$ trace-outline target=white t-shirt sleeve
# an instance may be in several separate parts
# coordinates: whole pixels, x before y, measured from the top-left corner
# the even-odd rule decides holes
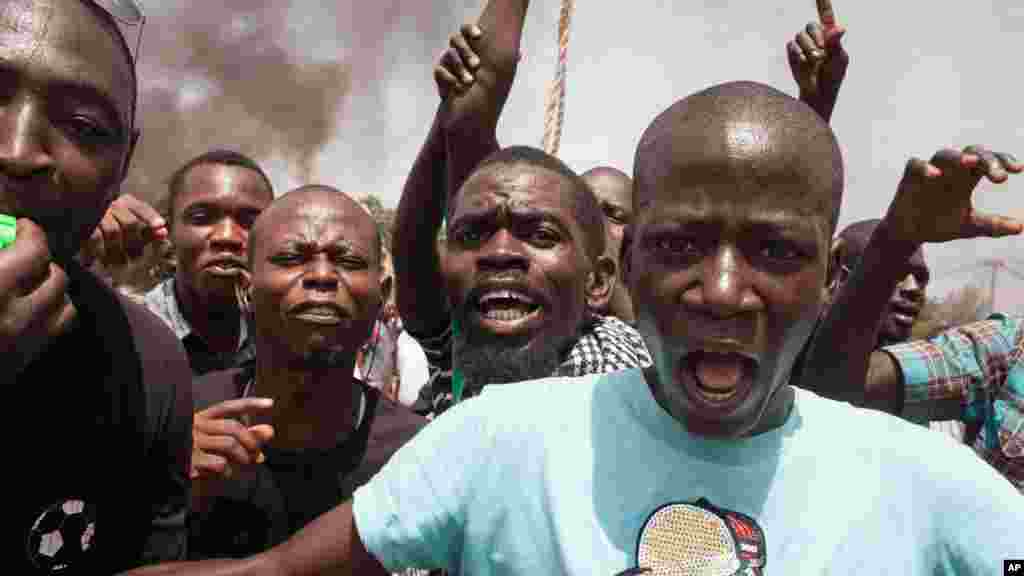
[[[940,474],[934,486],[935,509],[934,527],[939,533],[942,544],[937,551],[936,573],[968,575],[1002,574],[1003,560],[1024,558],[1024,497],[1002,476],[967,447],[962,445],[950,447],[942,453],[942,461],[934,466]]]
[[[478,399],[471,399],[447,411],[423,429],[408,443],[399,450],[370,482],[357,489],[353,497],[353,515],[358,532],[365,548],[390,571],[412,568],[434,569],[458,566],[462,552],[466,510],[471,499],[475,475],[489,466],[491,433],[486,427],[486,415],[475,409]]]
[[[429,364],[425,353],[419,343],[403,330],[397,340],[397,358],[400,381],[399,392],[399,402],[406,407],[412,406],[418,399],[420,391],[429,379]]]

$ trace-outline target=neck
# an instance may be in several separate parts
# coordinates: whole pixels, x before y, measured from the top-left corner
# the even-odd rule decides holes
[[[274,399],[274,407],[261,423],[273,425],[275,433],[271,445],[276,448],[294,451],[311,449],[326,450],[338,444],[339,440],[352,432],[360,405],[361,391],[353,376],[355,357],[348,358],[338,365],[325,368],[299,369],[284,362],[274,362],[274,354],[263,354],[257,349],[257,360],[253,396]]]
[[[192,329],[212,351],[223,353],[238,350],[240,336],[240,313],[237,303],[232,300],[222,301],[218,299],[204,298],[178,276],[174,283],[176,296],[180,310]]]

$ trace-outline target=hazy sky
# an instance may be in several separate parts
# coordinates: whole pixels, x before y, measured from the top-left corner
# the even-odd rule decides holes
[[[845,41],[852,63],[832,122],[846,158],[847,179],[841,224],[883,214],[910,155],[928,156],[941,147],[980,143],[1024,157],[1024,130],[1021,119],[1022,84],[1019,57],[1024,36],[1024,3],[1013,1],[940,2],[921,0],[833,0],[838,20],[849,29]],[[785,43],[816,14],[813,0],[758,1],[748,0],[614,2],[577,0],[570,42],[566,114],[560,156],[579,172],[598,164],[610,164],[631,173],[635,144],[652,117],[677,99],[709,85],[730,80],[757,80],[795,94],[785,57]],[[298,60],[343,60],[350,68],[351,89],[338,113],[337,134],[315,158],[311,177],[355,194],[376,192],[388,206],[397,203],[404,177],[428,129],[437,101],[430,70],[452,31],[479,13],[481,0],[348,0],[327,7],[311,2],[294,2],[280,18],[286,25],[278,41]],[[557,0],[533,0],[526,24],[523,62],[498,132],[502,144],[540,144],[545,89],[555,69]],[[943,272],[985,257],[1016,258],[1024,238],[959,242],[925,248],[936,277],[935,294],[963,281],[963,273],[942,279]],[[1024,218],[1024,175],[1006,185],[980,187],[976,195],[979,208]],[[149,1],[150,26],[172,29],[183,5],[199,6],[199,2],[175,3]],[[285,190],[299,181],[280,157],[265,157],[277,189]],[[1024,304],[1024,282],[1001,292],[998,297],[1008,305]],[[153,74],[142,83],[159,81]]]

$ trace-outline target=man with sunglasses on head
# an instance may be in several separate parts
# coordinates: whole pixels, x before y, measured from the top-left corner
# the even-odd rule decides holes
[[[18,390],[18,408],[42,416],[39,424],[12,444],[7,460],[21,470],[7,522],[16,532],[5,557],[10,574],[104,574],[150,562],[184,557],[191,446],[191,373],[180,343],[155,315],[120,296],[74,259],[119,191],[138,137],[133,120],[137,96],[134,57],[119,26],[141,24],[141,15],[130,3],[77,0],[13,0],[0,5],[0,177],[0,211],[17,219],[14,243],[0,250],[0,362],[7,391]]]

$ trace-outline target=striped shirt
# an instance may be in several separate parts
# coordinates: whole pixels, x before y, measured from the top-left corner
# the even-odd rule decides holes
[[[986,320],[950,329],[928,340],[911,342],[882,348],[894,358],[900,367],[905,384],[905,404],[909,407],[953,401],[958,404],[960,420],[966,424],[980,425],[980,431],[973,444],[974,450],[1008,479],[1020,492],[1024,493],[1024,319],[995,314]]]

